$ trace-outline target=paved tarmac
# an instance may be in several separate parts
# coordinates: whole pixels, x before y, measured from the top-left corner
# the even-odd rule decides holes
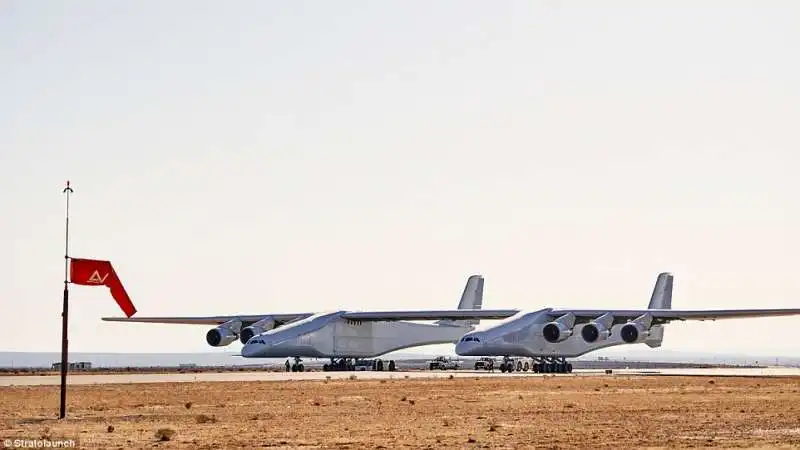
[[[445,371],[379,372],[375,371],[339,372],[231,372],[213,373],[113,374],[72,374],[68,376],[68,385],[148,383],[202,382],[225,381],[288,381],[336,379],[346,379],[353,375],[361,379],[434,378],[452,377],[501,377],[520,376],[531,377],[554,376],[596,376],[606,374],[603,370],[588,370],[577,370],[570,374],[535,374],[531,372],[516,372],[512,374],[504,374],[497,371],[491,372],[467,370]],[[800,368],[769,368],[759,369],[713,368],[711,369],[615,369],[612,375],[652,375],[673,376],[677,375],[698,376],[748,376],[753,377],[800,376]],[[35,375],[21,376],[0,376],[0,387],[44,385],[60,385],[60,377],[56,375],[39,376]]]

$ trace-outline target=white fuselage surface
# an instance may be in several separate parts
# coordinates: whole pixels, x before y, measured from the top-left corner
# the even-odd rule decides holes
[[[461,356],[497,356],[495,355],[534,357],[563,357],[574,358],[595,350],[629,343],[623,340],[620,332],[625,323],[619,323],[609,327],[610,332],[606,338],[587,343],[582,337],[582,328],[588,324],[576,324],[570,337],[560,342],[549,342],[544,338],[543,328],[555,318],[550,313],[550,307],[539,311],[521,312],[486,330],[469,332],[456,345],[455,352]],[[650,330],[649,335],[637,341],[652,347],[660,347],[663,337],[663,325],[654,325]]]
[[[375,357],[394,351],[411,347],[436,344],[455,343],[466,333],[473,330],[475,326],[457,322],[429,324],[403,321],[352,321],[341,317],[346,311],[316,313],[309,317],[263,333],[251,338],[243,347],[241,353],[243,357],[254,358],[311,357],[322,358],[332,358],[347,357],[362,358]]]

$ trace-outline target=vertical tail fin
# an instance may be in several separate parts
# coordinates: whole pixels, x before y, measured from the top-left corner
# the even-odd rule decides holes
[[[666,272],[659,274],[652,293],[648,307],[648,309],[671,309],[673,285],[674,276],[670,273]]]
[[[483,297],[484,278],[480,275],[473,275],[468,278],[458,305],[458,309],[482,309]],[[435,323],[443,325],[464,326],[479,324],[479,319],[471,319],[467,320],[440,320]]]
[[[468,279],[458,305],[458,309],[482,309],[483,294],[484,278],[480,275],[471,275]]]
[[[671,273],[665,272],[659,274],[657,279],[649,302],[648,309],[671,309],[672,305],[672,297],[674,276]],[[656,325],[651,327],[649,337],[645,340],[645,344],[652,348],[660,347],[662,343],[664,334],[664,325]]]

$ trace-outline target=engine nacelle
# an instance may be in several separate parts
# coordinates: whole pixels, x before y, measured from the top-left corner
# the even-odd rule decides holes
[[[240,340],[242,344],[246,344],[248,340],[254,336],[259,335],[271,329],[275,328],[276,323],[274,319],[270,317],[266,317],[251,325],[242,329],[240,335]]]
[[[629,344],[642,342],[650,335],[649,329],[644,324],[637,322],[630,322],[622,327],[620,331],[621,337],[623,341]]]
[[[543,327],[542,332],[543,336],[548,342],[553,343],[562,342],[571,336],[573,332],[571,328],[567,325],[558,321],[554,321],[547,324]]]
[[[226,346],[230,344],[238,338],[237,334],[231,330],[227,328],[223,327],[218,327],[208,331],[206,336],[207,342],[210,346],[217,347]]]
[[[584,341],[588,343],[593,343],[597,341],[603,341],[607,339],[610,335],[610,330],[602,324],[595,322],[590,322],[582,327],[581,334]]]

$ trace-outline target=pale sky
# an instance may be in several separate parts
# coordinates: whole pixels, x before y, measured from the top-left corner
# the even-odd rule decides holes
[[[4,1],[0,1],[0,245],[0,315],[3,319],[2,351],[59,351],[64,241],[64,181],[73,180],[71,256],[111,260],[141,315],[202,315],[332,310],[453,309],[470,273],[486,276],[484,308],[645,308],[658,271],[676,274],[673,308],[800,308],[798,169],[800,165],[800,2],[715,2],[305,1],[266,2]],[[72,351],[213,351],[204,340],[208,327],[105,323],[99,317],[121,314],[106,288],[72,286],[70,345]],[[798,354],[800,317],[668,325],[664,350]]]

